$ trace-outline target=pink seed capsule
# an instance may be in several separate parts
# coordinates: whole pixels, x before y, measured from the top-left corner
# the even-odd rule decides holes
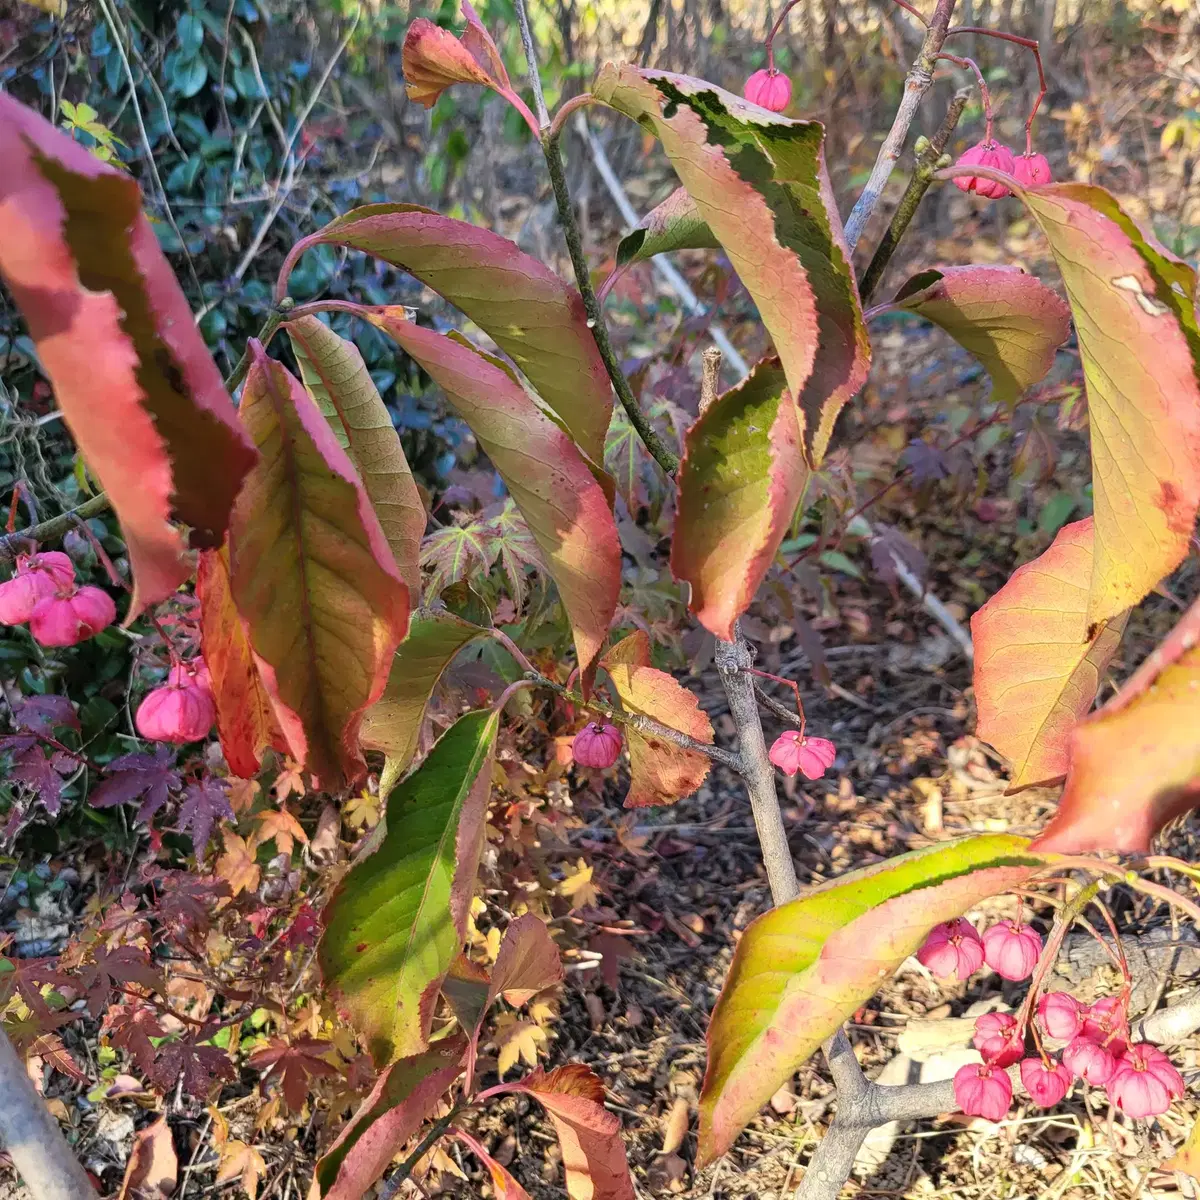
[[[750,102],[774,112],[783,112],[790,102],[792,91],[791,79],[777,70],[769,69],[759,69],[748,78],[744,87],[744,95]]]
[[[574,761],[581,766],[603,769],[611,767],[619,756],[622,743],[621,733],[615,726],[592,721],[575,735],[572,746]]]
[[[1005,1013],[986,1013],[977,1019],[973,1036],[973,1043],[988,1064],[1003,1068],[1020,1060],[1024,1052],[1024,1041],[1018,1030],[1018,1023],[1012,1015]]]
[[[1172,1099],[1182,1097],[1184,1090],[1183,1079],[1163,1052],[1145,1043],[1130,1045],[1118,1061],[1105,1089],[1114,1105],[1133,1118],[1145,1118],[1159,1115],[1169,1108]]]
[[[986,1064],[969,1063],[960,1068],[954,1076],[953,1087],[956,1100],[966,1115],[979,1116],[992,1121],[1001,1121],[1011,1105],[1012,1095],[1012,1082],[1005,1071]]]
[[[99,588],[88,586],[69,592],[61,590],[38,601],[30,618],[30,630],[34,638],[44,646],[71,646],[91,637],[116,620],[116,607],[110,596]]]
[[[956,162],[955,166],[981,166],[1012,174],[1015,164],[1011,150],[1001,144],[994,142],[982,141],[963,153]],[[1011,190],[1003,184],[988,178],[972,176],[956,176],[953,181],[959,189],[985,198],[996,199],[1011,195]]]
[[[1004,978],[1015,981],[1027,979],[1036,966],[1042,950],[1042,939],[1036,930],[1028,924],[1018,924],[1010,920],[1004,920],[990,927],[983,934],[983,944],[986,963]]]
[[[836,745],[828,739],[802,736],[799,731],[785,731],[772,745],[769,752],[769,760],[791,777],[798,771],[811,780],[820,779],[832,765],[836,757]]]
[[[935,926],[917,953],[918,960],[938,977],[965,980],[982,966],[984,954],[983,947],[978,934],[970,922],[961,917]]]
[[[208,689],[190,685],[168,684],[150,691],[140,704],[135,717],[135,723],[142,736],[150,740],[181,744],[200,740],[207,735],[216,719],[215,707],[211,693]]]
[[[1044,1060],[1040,1057],[1030,1057],[1021,1061],[1019,1071],[1022,1082],[1034,1102],[1044,1108],[1052,1107],[1060,1102],[1065,1096],[1071,1085],[1072,1077],[1071,1071],[1064,1064]]]
[[[1063,1052],[1063,1063],[1072,1073],[1093,1086],[1104,1086],[1110,1081],[1115,1068],[1115,1057],[1109,1049],[1082,1035],[1073,1039]]]
[[[1080,1005],[1072,995],[1062,992],[1049,992],[1039,999],[1037,1011],[1042,1028],[1048,1036],[1066,1041],[1073,1039],[1080,1032],[1081,1024]]]

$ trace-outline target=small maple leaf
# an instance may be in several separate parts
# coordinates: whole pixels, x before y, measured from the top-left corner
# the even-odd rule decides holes
[[[137,943],[142,944],[147,943],[151,928],[146,917],[140,910],[140,902],[132,892],[126,891],[115,904],[110,897],[104,897],[102,893],[98,893],[96,899],[100,903],[93,914],[89,909],[89,915],[105,914],[98,930],[110,949],[121,944]]]
[[[26,1060],[35,1057],[40,1058],[54,1069],[79,1083],[87,1082],[87,1077],[67,1049],[59,1036],[55,1034],[45,1033],[37,1036],[23,1049]]]
[[[303,777],[302,769],[296,764],[289,761],[284,768],[275,779],[272,789],[277,801],[282,804],[293,794],[300,798],[306,795],[307,787]]]
[[[257,823],[255,830],[249,841],[249,848],[252,853],[268,841],[274,840],[277,852],[291,856],[296,840],[307,844],[309,839],[303,828],[292,814],[285,808],[267,810],[257,815],[255,819]]]
[[[52,735],[57,728],[69,728],[76,731],[80,731],[80,723],[69,697],[57,695],[34,695],[20,698],[13,712],[14,723],[17,728],[37,734]]]
[[[187,785],[177,816],[177,825],[180,831],[190,829],[194,852],[199,863],[203,861],[214,823],[219,817],[235,821],[235,815],[230,805],[225,782],[210,776],[198,781]]]
[[[23,784],[36,798],[49,815],[54,816],[60,811],[65,778],[75,770],[77,764],[73,757],[58,751],[44,749],[33,735],[16,735],[0,739],[0,753],[11,753],[11,765],[6,774],[7,780]]]
[[[527,595],[527,568],[542,568],[542,560],[538,547],[524,519],[510,497],[499,514],[481,527],[488,539],[487,547],[493,561],[498,561],[508,581],[512,600],[518,613],[524,606]]]
[[[178,1040],[165,1042],[158,1047],[153,1067],[147,1073],[152,1082],[164,1093],[170,1092],[178,1085],[189,1095],[204,1099],[218,1083],[235,1078],[236,1072],[227,1052],[214,1045],[204,1044],[212,1033],[203,1029]]]
[[[365,788],[361,793],[349,799],[342,810],[343,819],[350,828],[355,830],[372,829],[378,824],[381,813],[381,797],[371,795]]]
[[[186,871],[161,871],[154,874],[157,895],[156,916],[176,936],[207,931],[211,923],[211,915],[220,901],[231,896],[230,888],[224,880],[197,877]]]
[[[939,448],[921,439],[913,439],[900,457],[900,464],[911,471],[913,481],[918,487],[937,482],[948,477],[949,473],[945,455]]]
[[[107,778],[90,792],[89,801],[94,808],[105,808],[142,798],[142,803],[135,818],[138,823],[146,823],[166,802],[171,792],[177,792],[182,786],[181,775],[174,769],[175,753],[168,745],[158,745],[152,754],[138,753],[122,756],[114,760],[107,768]]]
[[[498,1050],[497,1069],[501,1078],[522,1059],[530,1068],[538,1065],[538,1049],[548,1046],[548,1036],[542,1028],[532,1022],[523,1020],[510,1013],[502,1013],[497,1016],[491,1042]]]
[[[331,1042],[305,1036],[289,1042],[279,1038],[271,1038],[268,1046],[250,1055],[249,1066],[263,1071],[263,1085],[274,1075],[278,1075],[284,1100],[291,1112],[300,1112],[311,1090],[310,1079],[325,1077],[338,1073],[325,1056],[336,1050]]]
[[[420,565],[431,570],[425,593],[427,597],[436,597],[446,587],[466,579],[477,572],[487,574],[495,558],[491,548],[491,539],[484,524],[477,523],[465,525],[449,525],[430,534],[423,542],[420,557]]]
[[[166,981],[151,963],[149,953],[140,947],[125,945],[110,951],[97,944],[92,950],[94,962],[79,969],[79,980],[87,997],[87,1008],[93,1017],[99,1017],[106,1007],[113,992],[122,990],[122,985],[129,983],[136,984],[152,992],[162,992]]]
[[[250,811],[259,796],[261,789],[257,779],[251,779],[229,778],[228,783],[230,801],[235,813],[240,816]]]
[[[568,868],[564,878],[557,887],[558,894],[570,898],[572,910],[596,906],[599,902],[599,893],[592,879],[594,869],[581,858],[577,862],[577,867],[573,871]]]
[[[111,1044],[129,1053],[140,1071],[146,1075],[153,1069],[156,1052],[152,1039],[164,1038],[167,1032],[160,1024],[154,1011],[146,1004],[136,1001],[111,1005],[105,1014],[101,1033],[106,1033]]]
[[[227,828],[222,831],[224,853],[218,858],[215,869],[217,874],[227,881],[234,897],[244,891],[252,893],[257,890],[261,877],[261,871],[247,842],[231,829]]]
[[[234,1180],[238,1181],[250,1200],[256,1200],[259,1185],[267,1169],[265,1160],[255,1148],[240,1140],[235,1139],[229,1141],[222,1147],[215,1182],[219,1184]]]
[[[0,956],[0,1010],[15,993],[19,994],[33,1014],[43,1022],[52,1023],[54,1016],[44,994],[48,990],[57,1008],[65,1008],[66,1002],[59,994],[59,989],[72,987],[72,979],[58,971],[53,958],[13,959]]]

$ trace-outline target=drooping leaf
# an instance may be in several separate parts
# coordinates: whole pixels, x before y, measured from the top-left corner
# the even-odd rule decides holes
[[[720,248],[720,243],[709,228],[686,188],[677,189],[645,216],[633,230],[622,238],[615,253],[618,268],[649,259],[658,254],[689,248]]]
[[[691,585],[690,607],[699,622],[716,636],[731,641],[734,622],[745,612],[771,565],[793,517],[807,478],[797,416],[778,358],[760,361],[746,380],[714,401],[689,429],[678,477],[678,505],[671,555],[672,573]]]
[[[506,928],[492,973],[487,999],[488,1008],[499,995],[515,1007],[522,1007],[537,993],[562,983],[564,975],[560,954],[544,922],[533,914],[525,914],[513,920]]]
[[[547,1074],[537,1069],[518,1082],[504,1087],[503,1091],[527,1094],[538,1101],[550,1117],[559,1138],[568,1196],[573,1200],[634,1200],[635,1196],[617,1116],[604,1108],[605,1092],[600,1079],[588,1068],[580,1064],[567,1064]]]
[[[389,1066],[377,1079],[373,1089],[318,1163],[314,1177],[314,1189],[323,1200],[358,1200],[381,1178],[394,1156],[419,1129],[463,1069],[464,1041],[455,1037],[417,1055],[405,1058]]]
[[[261,766],[263,753],[267,748],[288,749],[256,662],[244,620],[236,608],[231,591],[228,547],[201,552],[195,592],[200,606],[201,644],[216,707],[218,732],[225,759],[232,774],[245,779],[254,778]]]
[[[444,612],[431,613],[419,612],[414,614],[407,637],[396,651],[383,697],[367,711],[362,727],[361,742],[366,748],[383,751],[388,759],[388,776],[394,780],[407,768],[416,751],[424,711],[439,678],[457,654],[473,640],[487,635],[487,630]]]
[[[237,421],[235,410],[141,204],[138,186],[128,175],[106,164],[6,93],[0,96],[0,154],[6,165],[0,183],[0,271],[24,316],[67,424],[91,472],[102,484],[121,523],[135,579],[129,617],[173,594],[190,572],[183,533],[168,523],[173,517],[193,527],[197,544],[217,545],[228,524],[235,495],[257,455]]]
[[[267,1044],[249,1056],[248,1065],[253,1069],[262,1071],[264,1084],[273,1077],[277,1078],[286,1105],[292,1112],[300,1113],[312,1089],[311,1080],[336,1074],[336,1069],[327,1059],[334,1046],[329,1040],[301,1036],[288,1039],[273,1037],[268,1040]]]
[[[896,294],[894,306],[915,312],[942,328],[979,361],[992,379],[992,401],[1014,405],[1029,387],[1043,379],[1054,363],[1056,351],[1070,335],[1070,309],[1053,291],[1018,267],[995,265],[974,265],[928,269],[909,279]]]
[[[801,445],[809,463],[820,465],[839,411],[865,380],[871,352],[856,285],[823,157],[824,128],[820,123],[791,120],[768,112],[703,80],[612,64],[603,66],[591,90],[602,101],[627,114],[657,135],[704,223],[719,242],[756,304],[781,360],[791,394],[799,406]]]
[[[520,251],[513,242],[485,229],[447,217],[420,206],[401,204],[371,204],[352,211],[294,245],[279,277],[283,288],[293,263],[310,247],[326,242],[365,251],[411,273],[458,308],[488,334],[508,354],[591,460],[599,464],[612,407],[611,385],[589,329],[581,296],[549,268]]]
[[[975,650],[974,683],[978,716],[977,735],[1010,760],[1014,769],[1009,791],[1052,783],[1067,774],[1070,733],[1092,708],[1104,673],[1120,641],[1128,614],[1123,614],[1088,631],[1086,613],[1092,561],[1093,521],[1089,518],[1062,528],[1047,552],[1016,570],[1001,590],[972,616],[971,627]]]
[[[489,1171],[495,1200],[530,1200],[529,1195],[507,1170],[504,1166],[497,1161],[476,1138],[462,1130],[455,1129],[453,1134],[476,1155]]]
[[[386,834],[376,851],[347,872],[328,906],[318,955],[324,979],[379,1066],[426,1049],[439,986],[462,946],[482,845],[498,716],[490,710],[465,714],[437,743],[422,766],[390,793],[386,814]]]
[[[313,400],[283,366],[267,358],[257,340],[250,340],[252,361],[239,412],[262,456],[235,504],[230,535],[231,589],[235,605],[244,620],[260,672],[292,755],[329,789],[360,776],[365,769],[357,738],[364,713],[382,694],[393,655],[407,628],[408,595],[362,483]]]
[[[309,316],[286,323],[303,382],[361,476],[401,576],[414,600],[420,594],[419,552],[428,517],[390,415],[356,346],[339,335],[316,317]]]
[[[1154,836],[1175,818],[1200,805],[1200,604],[1198,600],[1106,705],[1078,725],[1071,736],[1067,782],[1052,822],[1035,844],[1036,849],[1066,853],[1113,852],[1136,853],[1149,851]]]
[[[981,835],[923,849],[847,874],[761,916],[748,927],[740,941],[708,1029],[709,1060],[700,1102],[699,1164],[706,1164],[728,1150],[742,1129],[790,1076],[921,944],[933,925],[957,916],[983,898],[1019,885],[1042,864],[1024,839],[1008,835]]]
[[[712,726],[694,694],[679,684],[671,675],[650,666],[650,641],[644,632],[638,631],[613,646],[600,663],[606,668],[626,712],[647,717],[707,744],[713,741]],[[681,747],[653,732],[625,726],[630,761],[631,785],[624,807],[641,807],[671,803],[696,791],[707,776],[710,764],[707,755]]]
[[[470,83],[494,89],[500,84],[472,55],[455,34],[424,18],[418,18],[409,25],[402,48],[402,66],[406,91],[409,99],[430,109],[444,90],[455,83]]]
[[[1046,234],[1057,261],[1072,308],[1086,383],[1094,486],[1095,543],[1087,618],[1088,627],[1112,618],[1137,603],[1185,558],[1200,504],[1200,324],[1195,271],[1144,234],[1108,192],[1092,185],[1063,183],[1027,190],[1022,197]]]
[[[165,1117],[161,1117],[136,1135],[120,1191],[117,1200],[168,1200],[175,1193],[178,1174],[178,1163],[171,1130]]]
[[[473,349],[407,319],[402,309],[374,310],[371,319],[401,345],[439,384],[499,473],[538,544],[572,626],[580,670],[586,672],[607,635],[619,593],[621,551],[609,500],[574,443],[507,374]]]

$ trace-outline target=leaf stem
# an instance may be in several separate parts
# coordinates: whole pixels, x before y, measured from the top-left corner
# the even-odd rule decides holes
[[[1025,124],[1026,140],[1026,156],[1032,155],[1032,125],[1048,90],[1038,41],[1010,33],[974,26],[955,26],[947,31],[947,38],[961,34],[980,35],[992,37],[1020,45],[1030,50],[1034,56],[1039,79],[1040,91],[1033,104]]]
[[[295,302],[289,297],[283,296],[268,315],[256,337],[265,349],[276,332],[295,308]],[[248,373],[251,361],[249,346],[247,348],[225,381],[226,390],[232,394],[243,381]]]
[[[561,105],[552,119],[547,131],[548,135],[556,140],[561,136],[567,120],[575,111],[599,102],[591,92],[584,92],[568,100]]]

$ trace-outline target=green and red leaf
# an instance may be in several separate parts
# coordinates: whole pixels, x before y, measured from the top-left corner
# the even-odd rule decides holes
[[[689,429],[678,477],[679,494],[671,557],[673,575],[691,584],[690,608],[702,625],[719,638],[732,641],[734,622],[748,609],[791,523],[808,475],[801,446],[797,410],[787,390],[785,376],[778,359],[760,361],[745,381],[713,402]]]
[[[917,313],[943,329],[978,360],[992,379],[991,400],[1013,406],[1027,389],[1044,378],[1053,365],[1057,350],[1070,336],[1070,309],[1054,292],[1020,268],[994,264],[928,269],[911,278],[898,290],[893,306]]]
[[[1057,782],[1067,773],[1071,732],[1092,709],[1105,671],[1119,644],[1128,613],[1088,629],[1087,608],[1093,553],[1093,520],[1089,518],[1064,527],[1046,553],[1017,569],[1002,589],[972,616],[971,627],[975,650],[974,684],[978,716],[977,735],[1010,760],[1014,771],[1009,791]]]
[[[398,342],[441,387],[499,473],[539,547],[572,626],[580,670],[587,672],[608,633],[620,589],[621,550],[609,500],[575,443],[506,372],[471,347],[409,320],[402,309],[373,310],[369,318]]]
[[[756,304],[781,360],[791,394],[798,404],[801,442],[807,462],[820,465],[839,412],[865,380],[870,360],[870,347],[850,259],[824,162],[824,129],[821,123],[791,120],[769,112],[707,82],[686,76],[610,64],[602,68],[592,88],[597,98],[638,121],[658,136],[701,220],[720,244]]]
[[[1071,738],[1068,778],[1054,820],[1034,845],[1039,850],[1067,853],[1109,852],[1132,853],[1149,852],[1154,836],[1174,819],[1200,805],[1200,604],[1197,600],[1107,705],[1077,725]]]
[[[1087,619],[1089,628],[1134,606],[1185,558],[1200,504],[1200,336],[1196,272],[1142,231],[1107,191],[1092,185],[1064,182],[1025,191],[1022,198],[1040,224],[1055,255],[1072,308],[1086,383],[1094,485],[1095,544]]]
[[[298,381],[251,340],[252,360],[239,412],[261,455],[236,501],[230,531],[231,592],[245,624],[257,664],[291,754],[327,789],[361,777],[365,768],[358,742],[364,712],[382,696],[395,650],[407,628],[408,599],[377,517],[356,471],[315,404]]]
[[[327,906],[318,956],[324,979],[341,1010],[363,1038],[374,1061],[380,1066],[426,1049],[439,988],[461,949],[482,848],[498,716],[489,709],[463,715],[438,741],[419,769],[392,790],[385,809],[386,833],[376,850],[349,870]]]
[[[359,473],[380,522],[397,567],[413,601],[421,594],[420,548],[427,522],[425,509],[391,417],[356,346],[315,317],[309,315],[285,324],[306,389],[316,402]]]
[[[419,206],[400,204],[373,204],[354,210],[294,245],[280,275],[281,290],[296,259],[309,247],[327,242],[364,251],[414,275],[469,317],[508,354],[593,463],[602,463],[605,435],[612,409],[612,391],[588,324],[581,296],[549,268],[520,251],[514,243],[492,232]]]
[[[1019,885],[1044,864],[1021,837],[987,834],[918,850],[843,876],[757,918],[742,935],[708,1030],[709,1060],[700,1102],[699,1166],[727,1152],[740,1132],[781,1085],[801,1066],[922,942],[933,925],[960,915],[983,898]]]
[[[217,714],[217,729],[225,759],[231,772],[240,778],[251,779],[259,772],[264,751],[271,746],[284,752],[288,749],[253,653],[246,626],[232,599],[228,548],[201,552],[195,592],[200,606],[201,646],[209,673]]]
[[[183,533],[169,522],[178,520],[192,527],[194,545],[215,546],[222,541],[237,492],[256,457],[148,219],[142,214],[139,188],[128,175],[107,165],[9,95],[0,95],[0,152],[6,165],[0,183],[0,272],[23,313],[66,422],[90,471],[102,484],[121,523],[135,580],[128,618],[173,594],[191,572]]]

